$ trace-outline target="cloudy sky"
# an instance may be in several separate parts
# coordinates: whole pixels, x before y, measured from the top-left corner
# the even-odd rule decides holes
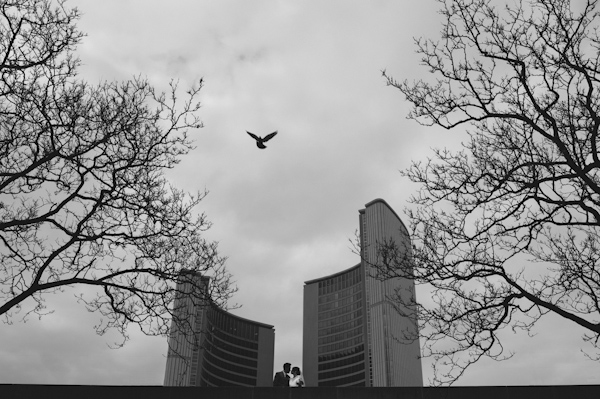
[[[408,198],[416,188],[397,173],[413,160],[425,159],[433,146],[455,146],[462,134],[424,127],[405,119],[409,107],[400,92],[386,86],[380,70],[385,69],[399,80],[424,77],[413,43],[413,36],[436,36],[441,26],[435,0],[304,1],[300,0],[174,0],[69,0],[84,13],[78,27],[88,34],[79,48],[83,76],[91,82],[128,79],[135,75],[145,76],[159,87],[176,77],[184,87],[204,77],[205,85],[201,95],[203,128],[192,133],[197,147],[170,175],[175,185],[193,191],[207,189],[211,192],[197,211],[206,213],[214,224],[207,237],[218,241],[239,289],[232,301],[244,305],[232,313],[276,326],[275,370],[285,361],[302,366],[302,282],[346,269],[360,260],[351,251],[349,242],[358,227],[358,210],[374,198],[383,198],[402,216]],[[75,288],[49,298],[48,304],[56,312],[40,320],[34,318],[11,326],[0,325],[0,383],[113,384],[161,385],[163,381],[167,346],[165,338],[148,338],[132,330],[131,339],[122,350],[109,348],[116,336],[96,336],[92,327],[99,319],[74,301]],[[581,330],[555,318],[547,318],[534,329],[535,337],[506,332],[506,348],[516,352],[512,359],[503,363],[481,362],[468,371],[458,385],[600,384],[600,364],[587,360],[582,353]],[[244,130],[263,135],[276,130],[280,131],[265,150],[259,150]],[[430,366],[424,363],[424,382],[431,378]]]

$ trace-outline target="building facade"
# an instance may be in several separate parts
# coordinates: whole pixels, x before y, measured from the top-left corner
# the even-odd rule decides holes
[[[307,386],[364,386],[369,387],[422,386],[422,371],[417,326],[414,316],[408,317],[397,310],[398,303],[389,298],[395,294],[414,295],[414,281],[402,278],[376,279],[373,267],[379,260],[378,244],[392,242],[398,250],[406,255],[406,261],[410,261],[410,239],[406,228],[398,216],[385,201],[378,199],[365,205],[359,213],[361,263],[338,273],[305,282],[304,289],[303,352],[303,372]],[[414,309],[408,309],[403,313],[414,315]],[[410,336],[417,339],[406,339]]]
[[[200,287],[204,290],[208,289],[209,279],[199,274],[185,271],[178,283],[179,290],[182,294],[175,301],[174,306],[178,322],[172,321],[164,382],[164,386],[197,386],[212,387],[243,386],[248,387],[272,385],[274,346],[274,330],[273,326],[245,319],[229,313],[215,305],[212,301],[203,298],[207,296],[200,292],[193,292],[194,287]]]

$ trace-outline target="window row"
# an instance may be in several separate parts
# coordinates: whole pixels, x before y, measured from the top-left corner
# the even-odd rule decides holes
[[[225,360],[249,367],[256,368],[257,366],[257,360],[253,359],[249,359],[223,351],[219,348],[211,343],[211,341],[206,341],[205,350],[213,354],[217,357]]]
[[[364,365],[364,361],[365,357],[364,352],[351,357],[345,358],[331,362],[327,363],[320,363],[318,366],[318,371],[323,371],[346,366],[352,365],[359,362]]]
[[[339,300],[339,299],[347,297],[359,292],[362,291],[362,285],[358,284],[346,289],[345,289],[326,295],[320,295],[318,299],[318,303],[321,304]]]
[[[317,385],[321,387],[324,386],[366,386],[365,382],[365,374],[366,373],[362,372],[357,373],[357,374],[336,379],[325,381],[319,381]]]
[[[319,372],[318,377],[319,381],[327,379],[341,377],[356,373],[362,371],[364,374],[365,368],[364,363],[359,363],[346,368],[334,370],[326,372]]]
[[[322,304],[318,306],[318,312],[324,312],[332,309],[337,308],[353,303],[359,302],[362,298],[362,292],[359,292],[353,295],[333,302]]]
[[[328,344],[334,342],[343,341],[355,336],[362,335],[363,331],[363,327],[359,327],[352,330],[347,331],[337,334],[324,337],[318,339],[318,345],[323,345]]]
[[[318,337],[325,336],[335,334],[353,329],[359,327],[363,325],[363,318],[358,318],[342,324],[335,325],[331,327],[323,328],[318,330]]]
[[[332,318],[326,320],[322,320],[318,322],[318,327],[319,329],[328,327],[344,323],[353,320],[358,319],[362,317],[362,309],[355,310],[356,311]]]
[[[357,267],[345,273],[319,282],[319,295],[327,294],[332,293],[359,283],[361,280],[361,267]]]
[[[236,376],[235,382],[229,381],[227,380],[232,378],[231,376],[221,370],[217,369],[211,370],[210,373],[207,369],[203,369],[201,377],[202,379],[200,385],[206,387],[220,387],[243,386],[249,386],[251,387],[256,386],[256,380],[249,379],[245,379],[241,380],[240,378]]]
[[[216,357],[212,354],[208,352],[204,352],[204,367],[212,370],[215,367],[226,370],[230,372],[256,378],[257,373],[257,369],[248,368],[230,363]]]
[[[240,320],[232,316],[223,310],[215,306],[211,306],[208,315],[209,322],[219,330],[231,335],[250,341],[258,342],[258,333],[259,327],[256,325],[246,321]]]
[[[337,342],[332,344],[326,345],[320,345],[318,348],[318,354],[324,353],[338,351],[356,346],[363,343],[363,339],[362,334],[356,337],[342,342]]]
[[[333,353],[329,353],[324,355],[318,355],[318,363],[326,362],[354,355],[358,353],[364,352],[364,346],[365,345],[361,344],[355,347],[346,349],[345,350]]]
[[[352,303],[352,304],[325,312],[319,313],[318,316],[318,320],[321,321],[342,315],[357,311],[357,310],[362,309],[363,305],[361,300],[361,302]]]
[[[233,354],[250,358],[254,359],[258,359],[258,352],[238,347],[239,346],[230,345],[229,342],[221,339],[216,335],[207,334],[206,339],[211,344],[217,347],[222,350]]]

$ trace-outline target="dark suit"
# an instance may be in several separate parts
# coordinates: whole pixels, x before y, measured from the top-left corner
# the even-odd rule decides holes
[[[275,374],[273,382],[273,386],[276,387],[289,387],[289,379],[290,379],[289,375],[284,372],[285,371],[280,371]]]

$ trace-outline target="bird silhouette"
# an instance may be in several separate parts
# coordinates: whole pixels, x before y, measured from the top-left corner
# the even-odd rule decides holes
[[[272,138],[277,134],[277,131],[274,132],[267,135],[263,138],[256,135],[250,132],[246,131],[250,136],[256,140],[256,144],[258,148],[263,149],[267,147],[263,144]]]

